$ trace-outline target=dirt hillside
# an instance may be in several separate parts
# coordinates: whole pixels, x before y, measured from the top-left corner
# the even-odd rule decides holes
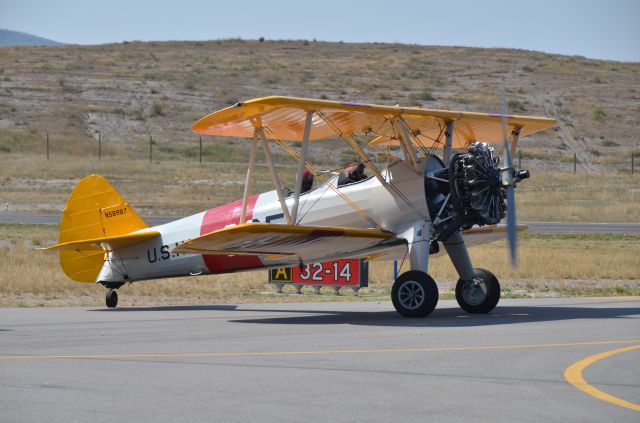
[[[99,132],[105,146],[124,151],[142,149],[148,137],[177,143],[194,142],[189,126],[204,114],[245,99],[269,95],[287,95],[388,104],[396,104],[488,112],[498,112],[497,86],[504,87],[510,113],[555,117],[560,123],[556,129],[523,142],[522,147],[526,158],[548,167],[571,160],[574,152],[578,155],[579,165],[585,171],[608,171],[627,161],[632,152],[640,153],[637,130],[640,119],[640,64],[602,61],[519,50],[464,48],[390,44],[358,44],[305,41],[269,41],[224,40],[200,42],[132,42],[95,46],[7,47],[0,50],[0,153],[40,151],[46,131],[65,142],[55,144],[57,151],[81,155],[94,151]]]

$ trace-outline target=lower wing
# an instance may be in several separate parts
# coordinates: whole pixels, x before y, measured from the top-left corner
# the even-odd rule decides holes
[[[334,258],[365,257],[398,244],[406,245],[406,241],[395,238],[392,233],[374,229],[363,229],[332,227],[304,226],[281,224],[247,223],[229,227],[209,233],[183,243],[174,248],[172,252],[181,253],[239,255],[251,255],[258,256],[269,265],[318,261]]]

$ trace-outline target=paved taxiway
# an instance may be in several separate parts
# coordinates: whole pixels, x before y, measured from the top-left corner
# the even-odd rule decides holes
[[[276,304],[103,309],[57,308],[0,309],[0,421],[7,422],[135,421],[146,422],[230,421],[235,422],[475,421],[532,422],[640,422],[640,412],[588,395],[565,381],[564,372],[569,366],[595,354],[640,345],[640,298],[502,300],[496,311],[488,315],[462,314],[453,301],[442,301],[432,315],[422,320],[399,318],[389,302]],[[589,386],[632,404],[640,404],[640,347],[606,357],[580,370]]]
[[[565,222],[521,222],[529,227],[529,232],[538,233],[610,233],[633,234],[640,234],[640,224],[636,223],[587,223]],[[0,223],[41,224],[58,224],[60,221],[60,214],[43,215],[0,213]],[[156,216],[145,216],[144,218],[150,225],[160,225],[180,218],[182,217]]]

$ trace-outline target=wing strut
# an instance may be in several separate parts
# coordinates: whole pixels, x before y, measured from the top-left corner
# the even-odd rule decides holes
[[[412,140],[410,134],[409,129],[404,121],[399,118],[393,120],[395,127],[400,129],[400,139],[401,145],[403,149],[406,153],[408,157],[411,162],[413,167],[416,172],[420,173],[420,169],[418,167],[418,161]]]
[[[285,219],[288,224],[292,224],[292,220],[288,209],[286,205],[281,183],[274,165],[273,162],[270,150],[263,128],[256,128],[256,132],[258,133],[264,152],[266,161],[271,173],[272,178],[278,197]]]
[[[254,166],[256,154],[257,146],[258,133],[256,128],[253,135],[250,154],[249,163],[246,176],[243,199],[240,218],[239,223],[245,223],[248,200],[250,193],[250,186],[252,179],[252,174]]]
[[[318,114],[324,122],[332,128],[336,133],[340,137],[344,138],[349,145],[360,158],[370,169],[381,184],[388,189],[388,183],[377,166],[368,156],[360,146],[356,140],[354,139],[353,135],[345,134],[341,133],[339,130],[327,116],[320,112]]]
[[[329,180],[324,177],[318,170],[308,163],[304,165],[308,170],[326,186],[333,191],[349,205],[353,208],[356,213],[364,219],[370,222],[374,226],[379,229],[383,229],[380,225],[368,216],[369,215],[343,193]],[[299,154],[293,149],[285,141],[280,140],[271,133],[270,135],[283,149],[285,151],[295,159],[299,161]],[[266,128],[267,132],[270,129]]]
[[[360,158],[370,169],[378,180],[383,186],[388,188],[388,183],[382,175],[380,171],[377,167],[366,154],[354,138],[350,135],[343,135],[344,139]]]
[[[514,157],[519,139],[520,131],[522,127],[520,125],[519,127],[515,127],[512,131],[511,136],[512,134],[512,139],[510,153],[512,158]]]
[[[297,220],[299,201],[302,185],[302,181],[305,168],[305,164],[307,159],[308,149],[313,116],[313,112],[309,111],[306,115],[305,126],[301,148],[301,152],[298,164],[296,183],[295,186],[293,203],[291,213],[291,221],[295,224]]]
[[[443,160],[445,167],[448,167],[451,159],[452,147],[453,142],[454,126],[454,122],[455,121],[451,120],[446,123],[446,130],[445,134],[446,138],[446,142],[443,153]]]
[[[334,125],[330,119],[318,110],[318,115],[335,131],[338,136],[344,139],[352,148],[360,158],[360,159],[364,161],[374,174],[383,187],[390,191],[393,191],[396,195],[404,200],[406,204],[420,216],[423,220],[429,220],[428,216],[424,216],[398,188],[384,178],[378,168],[371,160],[357,142],[352,135],[341,133],[336,125]]]

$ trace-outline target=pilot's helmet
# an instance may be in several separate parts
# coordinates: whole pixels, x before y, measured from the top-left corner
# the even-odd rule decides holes
[[[358,168],[358,167],[355,163],[351,163],[353,164],[348,165],[345,170],[347,174],[351,174],[357,170]]]

